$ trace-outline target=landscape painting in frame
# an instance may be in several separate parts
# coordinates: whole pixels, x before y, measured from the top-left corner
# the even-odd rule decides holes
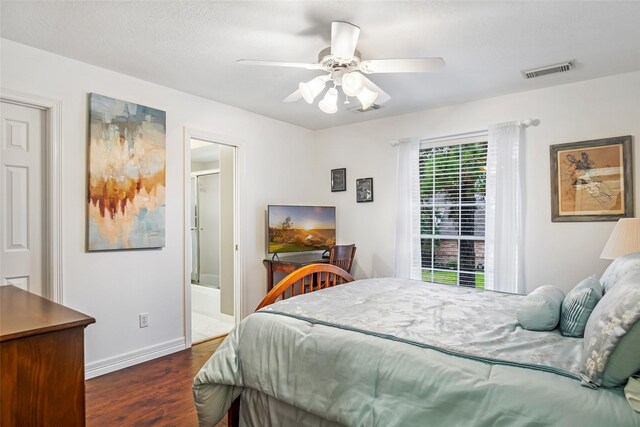
[[[88,251],[152,248],[165,247],[165,160],[166,116],[164,111],[92,93],[89,97],[89,126],[88,227]]]
[[[614,221],[620,218],[633,216],[633,198],[631,160],[631,136],[625,136],[598,140],[555,145],[551,147],[552,221]]]

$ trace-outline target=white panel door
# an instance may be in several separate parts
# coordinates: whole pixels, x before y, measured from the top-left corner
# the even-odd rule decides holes
[[[46,271],[44,267],[44,251],[46,247],[44,190],[43,185],[45,113],[38,109],[2,102],[0,108],[1,135],[0,148],[0,285],[13,285],[48,298],[48,287]]]

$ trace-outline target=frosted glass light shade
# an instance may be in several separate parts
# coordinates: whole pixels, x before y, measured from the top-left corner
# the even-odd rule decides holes
[[[603,259],[614,259],[629,253],[640,252],[640,218],[623,218],[618,220],[615,227],[610,236],[600,256]]]
[[[337,112],[337,99],[338,93],[335,88],[330,88],[325,95],[322,100],[318,103],[318,107],[324,112],[328,114],[332,114]]]
[[[361,102],[363,110],[369,108],[375,101],[380,93],[371,90],[364,86],[357,96],[358,100]]]
[[[351,72],[346,74],[342,78],[342,89],[344,93],[348,96],[357,96],[361,92],[364,87],[364,78],[360,73],[356,72]]]
[[[310,104],[313,103],[314,99],[320,94],[325,87],[326,83],[326,79],[321,76],[313,79],[305,83],[303,82],[299,83],[299,89],[300,93],[306,102]]]

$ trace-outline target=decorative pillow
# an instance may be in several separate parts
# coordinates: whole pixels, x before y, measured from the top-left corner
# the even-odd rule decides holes
[[[612,387],[625,384],[630,376],[640,372],[640,363],[638,360],[640,357],[640,322],[639,320],[623,338],[619,342],[615,350],[610,356],[603,375],[603,386]]]
[[[523,299],[516,313],[518,322],[525,329],[535,331],[544,331],[553,330],[558,324],[560,317],[562,303],[564,299],[564,293],[560,290],[552,286],[548,285],[537,288]]]
[[[636,412],[640,412],[640,376],[635,376],[630,378],[624,390],[625,395],[628,401],[631,406]]]
[[[609,292],[614,285],[622,281],[630,275],[640,274],[640,252],[623,255],[614,260],[604,272],[600,280],[604,293]]]
[[[583,280],[570,291],[565,298],[562,304],[561,319],[560,323],[562,335],[573,337],[582,337],[589,317],[598,302],[602,297],[602,288],[596,276],[593,275]]]
[[[600,386],[615,387],[623,385],[629,377],[640,371],[640,276],[632,276],[622,283],[618,283],[605,294],[593,311],[587,322],[584,337],[584,347],[580,371],[583,385],[595,388]]]

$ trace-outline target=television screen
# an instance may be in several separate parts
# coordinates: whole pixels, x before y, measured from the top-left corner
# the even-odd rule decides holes
[[[299,252],[307,251],[326,250],[336,242],[336,207],[312,206],[301,206],[269,205],[267,214],[268,226],[268,253]]]

